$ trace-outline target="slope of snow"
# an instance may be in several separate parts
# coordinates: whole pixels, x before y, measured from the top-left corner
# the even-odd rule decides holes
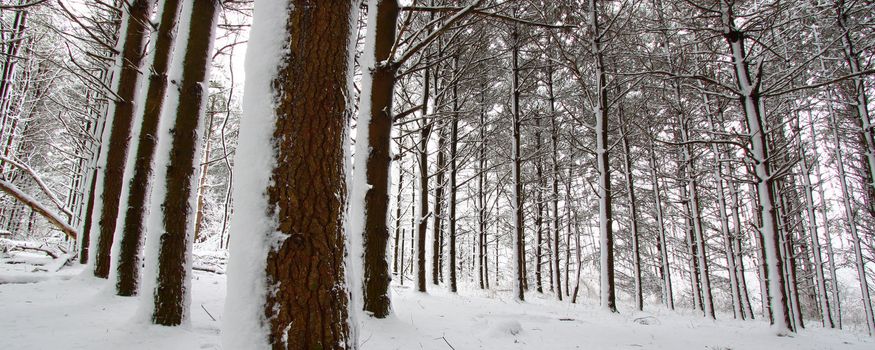
[[[671,312],[664,309],[646,306],[648,312],[633,312],[621,307],[621,314],[611,314],[601,311],[595,299],[576,305],[557,302],[549,295],[528,294],[526,303],[516,303],[509,291],[493,292],[465,289],[454,295],[434,287],[427,295],[397,285],[393,287],[394,315],[386,320],[365,319],[359,332],[362,350],[418,349],[631,349],[873,349],[875,341],[864,334],[822,328],[809,321],[809,327],[792,336],[776,337],[764,320],[744,321],[721,319],[713,321],[683,311]],[[29,273],[33,267],[22,264],[6,264],[8,258],[0,260],[0,296],[3,312],[0,316],[0,349],[187,349],[220,349],[220,329],[225,291],[225,275],[194,271],[191,324],[186,327],[161,327],[134,321],[138,301],[134,298],[118,297],[104,291],[108,281],[89,277],[89,273],[81,274],[83,267],[64,268],[58,273]],[[3,276],[39,275],[26,282],[11,282]]]

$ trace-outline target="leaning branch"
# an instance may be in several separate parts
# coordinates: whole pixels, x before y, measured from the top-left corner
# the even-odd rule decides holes
[[[71,239],[76,239],[78,235],[76,229],[64,222],[62,218],[47,208],[35,199],[23,192],[14,185],[4,180],[0,180],[0,189],[4,192],[27,206],[47,219],[47,220]]]

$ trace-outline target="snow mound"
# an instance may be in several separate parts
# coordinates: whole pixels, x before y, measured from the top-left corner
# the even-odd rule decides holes
[[[508,335],[515,336],[521,334],[523,330],[521,323],[515,320],[504,320],[497,323],[492,329],[492,333],[496,335]]]

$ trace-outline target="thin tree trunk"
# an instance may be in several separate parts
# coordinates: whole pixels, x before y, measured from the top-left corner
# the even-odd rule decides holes
[[[457,293],[457,278],[456,273],[457,269],[456,234],[456,221],[457,169],[457,155],[458,133],[459,111],[458,81],[454,81],[452,86],[453,102],[452,120],[450,126],[449,165],[449,180],[448,189],[449,193],[448,204],[448,234],[449,238],[448,247],[448,260],[447,265],[450,292]],[[453,63],[454,77],[458,72],[458,57],[453,57]]]
[[[768,287],[768,295],[770,310],[770,319],[777,333],[781,334],[794,331],[790,321],[786,294],[783,289],[784,279],[782,272],[784,263],[780,257],[779,248],[778,224],[776,216],[776,202],[774,196],[774,177],[769,155],[766,130],[764,124],[766,110],[759,92],[759,86],[752,83],[744,45],[745,35],[736,26],[732,6],[723,0],[720,7],[723,31],[732,59],[734,74],[744,114],[747,132],[750,138],[751,150],[749,155],[752,159],[762,223],[760,231],[763,243]],[[755,81],[760,81],[758,75]]]
[[[559,244],[560,240],[559,213],[559,195],[558,184],[560,175],[558,162],[559,134],[558,117],[555,104],[555,98],[553,86],[553,66],[548,64],[547,73],[547,84],[548,100],[550,108],[551,136],[551,160],[552,172],[551,176],[552,214],[552,224],[551,229],[553,236],[553,247],[552,251],[553,255],[555,288],[558,301],[563,301],[563,294],[560,271],[560,257]],[[566,241],[566,259],[565,280],[566,290],[568,283],[568,251],[570,245],[570,241]]]
[[[519,66],[518,62],[519,50],[519,37],[516,27],[511,34],[512,56],[511,68],[512,80],[511,90],[512,104],[512,180],[513,186],[512,201],[513,219],[514,269],[513,294],[516,299],[521,301],[525,300],[524,290],[526,283],[525,273],[526,267],[524,258],[525,254],[524,235],[524,219],[522,194],[523,188],[521,177],[521,163],[520,144],[521,140],[520,131],[521,118],[520,107]]]
[[[654,206],[657,222],[660,266],[659,270],[662,278],[663,301],[672,311],[674,308],[674,302],[671,279],[671,271],[669,262],[664,215],[662,207],[662,199],[660,191],[659,179],[657,173],[657,169],[655,145],[651,138],[649,150],[650,156],[650,160],[651,180],[653,184],[654,200]]]
[[[845,211],[845,220],[851,234],[852,248],[854,253],[862,297],[861,298],[863,305],[869,335],[875,335],[875,318],[873,318],[873,312],[866,275],[865,262],[861,248],[861,241],[857,227],[856,220],[850,198],[851,194],[847,183],[847,179],[839,134],[839,127],[834,114],[830,114],[833,132],[835,150],[836,154],[835,158],[837,163],[843,203]]]
[[[630,214],[629,220],[631,235],[632,255],[633,261],[634,299],[637,310],[643,310],[643,290],[641,276],[641,261],[639,241],[637,204],[634,183],[634,179],[631,156],[631,150],[624,118],[624,113],[621,106],[620,113],[620,123],[621,141],[623,149],[623,156],[626,181],[626,189]]]

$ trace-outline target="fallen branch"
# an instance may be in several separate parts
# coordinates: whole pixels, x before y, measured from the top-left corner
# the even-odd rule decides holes
[[[76,239],[78,235],[76,229],[65,223],[63,219],[55,213],[51,211],[38,201],[20,190],[14,185],[8,181],[0,180],[0,190],[1,190],[27,206],[45,218],[53,225],[65,234],[72,239]]]

